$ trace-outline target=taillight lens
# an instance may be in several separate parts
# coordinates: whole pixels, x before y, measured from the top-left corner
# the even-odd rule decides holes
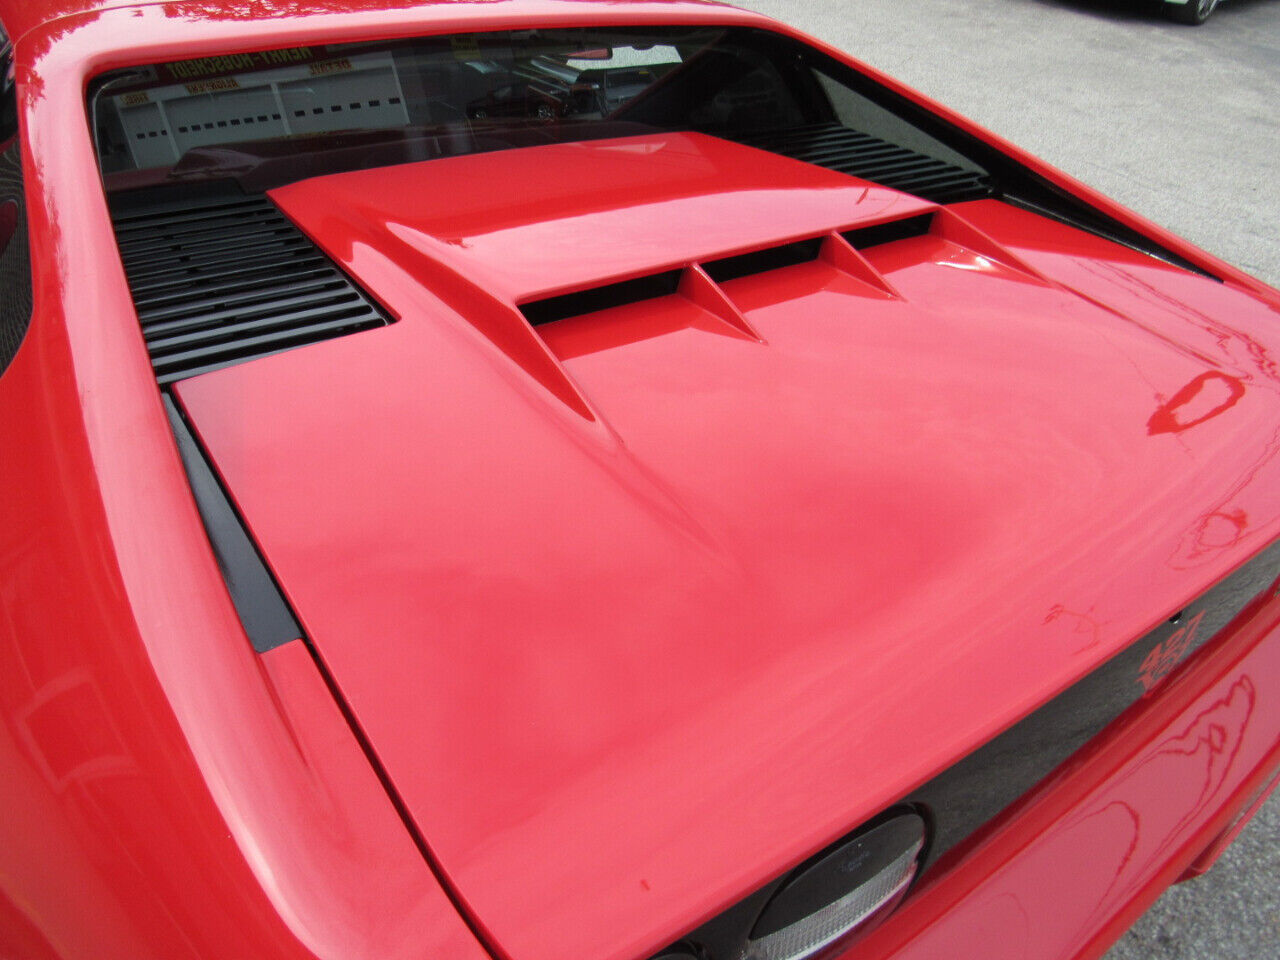
[[[865,929],[893,908],[913,881],[926,840],[926,825],[916,813],[901,813],[867,830],[803,867],[774,895],[754,926],[742,960],[805,960],[861,929]]]

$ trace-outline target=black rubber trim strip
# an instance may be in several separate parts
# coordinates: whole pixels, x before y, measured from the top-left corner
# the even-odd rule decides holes
[[[1011,189],[998,198],[1011,205],[1119,244],[1127,248],[1219,283],[1225,282],[1221,278],[1135,230],[1091,207],[1072,208],[1066,201],[1052,202],[1047,191],[1032,195],[1031,191],[1019,192]],[[1054,187],[1045,180],[1046,190]],[[1072,196],[1060,190],[1064,197]]]
[[[256,652],[263,653],[302,638],[301,627],[251,539],[241,519],[213,471],[205,454],[172,397],[165,394],[164,403],[193,494],[214,553],[243,626]]]

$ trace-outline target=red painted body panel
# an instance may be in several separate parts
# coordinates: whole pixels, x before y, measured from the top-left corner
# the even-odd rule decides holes
[[[313,431],[290,442],[333,474],[282,473],[313,506],[340,484],[388,501],[379,535],[408,544],[398,581],[356,580],[374,617],[346,632],[337,598],[314,597],[320,576],[293,534],[329,522],[350,538],[356,522],[349,501],[326,517],[259,503],[253,515],[274,563],[303,570],[286,584],[383,752],[404,761],[417,732],[387,728],[400,716],[433,723],[430,762],[405,781],[420,827],[467,901],[522,959],[572,955],[561,932],[590,960],[646,949],[702,920],[997,729],[1245,558],[1276,532],[1274,406],[1265,320],[1274,325],[1277,294],[964,122],[960,123],[1079,195],[1229,280],[1219,287],[1066,229],[1049,236],[1000,204],[967,206],[963,214],[1033,267],[1124,314],[1109,314],[933,237],[877,263],[911,303],[969,284],[991,296],[986,310],[1027,314],[1026,296],[1062,312],[1013,335],[959,343],[960,321],[877,296],[832,269],[800,268],[787,277],[784,302],[755,280],[734,292],[768,345],[710,335],[681,301],[613,344],[566,325],[548,336],[547,377],[564,372],[608,419],[592,425],[451,312],[385,271],[378,294],[436,317],[240,368],[253,414],[203,417],[243,498],[259,498],[277,459],[247,469],[235,455],[296,417]],[[16,48],[37,306],[28,337],[0,384],[0,439],[4,507],[0,550],[6,560],[0,628],[3,796],[0,943],[20,957],[484,957],[359,754],[300,646],[257,658],[244,638],[200,527],[154,386],[102,197],[81,99],[89,76],[112,67],[230,50],[513,26],[539,19],[560,23],[768,22],[704,4],[305,2],[251,7],[172,3],[104,10],[73,0],[0,6]],[[833,557],[833,521],[867,509],[900,535],[852,589],[809,556],[747,554],[801,522],[799,504],[833,501],[832,468],[855,469],[848,450],[781,475],[758,505],[733,467],[764,470],[790,452],[808,393],[776,415],[749,393],[743,363],[764,377],[820,364],[805,353],[824,322],[848,350],[851,327],[873,332],[882,359],[922,348],[936,367],[902,372],[958,393],[961,358],[1017,390],[1019,379],[1125,368],[1114,397],[1098,398],[1079,380],[1021,410],[983,383],[967,384],[973,403],[913,436],[903,426],[927,422],[927,403],[884,416],[860,453],[894,459],[917,480],[935,463],[922,438],[951,451],[932,496],[914,515],[884,487],[811,530]],[[482,631],[474,602],[415,638],[406,627],[433,616],[406,598],[465,584],[464,565],[443,585],[418,579],[442,556],[536,554],[554,561],[588,547],[596,578],[618,566],[617,543],[637,544],[649,582],[609,583],[586,604],[572,581],[512,579],[501,605],[479,612],[519,634],[542,630],[537,647]],[[429,456],[432,433],[391,443],[385,423],[435,392],[446,412],[473,403],[442,437],[517,461],[541,443],[539,471],[505,477]],[[696,476],[680,458],[703,465],[686,380],[655,380],[670,396],[643,412],[618,356],[664,376],[677,342],[726,390],[721,412],[702,394],[696,415],[732,426],[708,447],[728,458]],[[377,399],[334,454],[302,400],[318,398],[316,375],[374,360],[356,388]],[[883,412],[908,384],[887,367],[847,385],[824,373],[818,419],[840,414],[835,397]],[[1031,621],[1049,591],[1055,602],[1082,602],[1106,626],[1099,646],[1083,651]],[[1024,524],[988,484],[1000,456],[1058,496]],[[1089,523],[1100,488],[1139,496],[1104,550],[1066,520]],[[368,686],[387,661],[350,664],[368,639],[407,658],[388,704],[369,703]],[[869,672],[903,684],[850,711],[837,683],[852,676],[849,635]],[[767,635],[784,587],[811,598],[815,636]],[[896,599],[941,642],[901,648],[879,629]],[[946,734],[933,742],[904,727],[880,737],[884,775],[851,754],[889,724],[880,708]],[[1076,458],[1064,474],[1056,461],[1018,458],[1034,427]],[[801,313],[799,299],[864,307],[874,324]],[[523,912],[551,890],[568,894],[557,931]],[[990,535],[973,569],[941,572],[979,527]],[[1242,398],[1219,411],[1206,370],[1241,382]],[[555,523],[498,543],[500,521],[517,531],[556,503]],[[1187,823],[1211,837],[1227,824],[1208,804]],[[192,383],[188,401],[214,400],[233,380]],[[624,830],[572,819],[612,805]],[[546,633],[566,596],[576,635]],[[655,640],[643,625],[676,620],[682,601],[693,614]],[[743,427],[752,418],[768,448],[748,456]],[[753,508],[771,525],[751,537],[738,522]],[[373,449],[378,475],[351,469],[357,453]],[[1254,725],[1275,738],[1274,698]],[[926,571],[907,597],[893,573]],[[769,588],[757,575],[767,559],[784,575]],[[997,695],[1006,681],[1028,691],[1017,704]],[[1199,424],[1181,432],[1143,432],[1152,424]],[[425,515],[454,494],[468,507]],[[990,856],[1016,865],[1017,843]],[[647,796],[657,768],[675,774]],[[1047,950],[1056,928],[1030,932]],[[389,589],[402,606],[373,609]],[[1053,343],[1061,356],[1018,350]]]
[[[145,451],[124,423],[118,445],[138,458],[116,466],[136,489],[128,509],[136,535],[105,524],[102,461],[92,462],[84,449],[85,411],[71,374],[60,308],[39,311],[16,360],[1,378],[0,478],[8,503],[0,533],[5,568],[0,613],[0,794],[0,953],[15,960],[344,957],[484,960],[486,956],[439,887],[332,702],[304,648],[294,645],[260,661],[248,646],[227,600],[171,449]],[[150,575],[129,587],[120,560],[144,558]],[[35,210],[32,238],[54,236],[45,212]],[[92,272],[67,286],[94,303]],[[103,306],[92,315],[111,323],[112,311]],[[163,493],[167,472],[172,474],[172,496]],[[127,354],[115,370],[127,379]],[[170,519],[164,531],[149,524]]]
[[[394,326],[183,381],[176,391],[319,651],[447,876],[504,954],[524,960],[639,957],[847,831],[1068,685],[1280,534],[1280,385],[1266,357],[1280,342],[1272,310],[1244,293],[990,200],[965,206],[937,233],[868,249],[865,257],[900,295],[894,298],[823,261],[727,282],[722,288],[759,340],[738,334],[684,296],[653,300],[529,330],[511,309],[504,322],[529,338],[521,348],[480,322],[480,291],[504,304],[620,278],[623,262],[655,270],[735,253],[726,236],[750,248],[922,209],[918,201],[707,137],[662,135],[568,147],[543,147],[303,181],[272,195],[401,320]],[[1085,640],[1049,612],[1079,610],[1099,625]],[[640,188],[630,171],[643,154],[671,176]],[[532,363],[539,337],[551,350],[564,390]],[[597,185],[570,203],[556,172]],[[591,247],[605,231],[626,247],[625,260]],[[717,189],[692,191],[704,166],[717,169]]]
[[[1210,871],[1221,857],[1267,802],[1280,786],[1280,772],[1262,790],[1257,793],[1256,797],[1228,828],[1218,835],[1210,845],[1204,849],[1178,880],[1179,883],[1197,879]]]
[[[98,301],[97,270],[43,271],[37,295],[44,299],[15,361],[1,378],[0,479],[7,496],[0,546],[5,565],[0,624],[0,807],[6,812],[0,845],[0,952],[16,957],[149,958],[274,957],[485,957],[437,884],[332,703],[317,704],[314,689],[326,690],[313,664],[290,653],[260,661],[248,646],[220,582],[170,443],[148,448],[125,419],[105,418],[78,393],[67,348],[67,303],[98,303],[91,316],[127,331],[130,309]],[[134,354],[100,346],[108,397],[128,382]],[[59,233],[47,207],[31,205],[33,256],[47,258]],[[83,440],[94,428],[111,433],[122,460],[92,458]],[[113,479],[135,491],[114,505],[103,499]],[[121,527],[106,523],[112,506],[129,518]],[[132,582],[124,578],[131,562],[148,572]],[[143,387],[151,375],[143,360],[134,371]],[[54,159],[33,169],[49,173]]]
[[[890,921],[841,956],[840,960],[929,960],[936,958],[1092,960],[1099,957],[1265,786],[1280,765],[1280,602],[1268,593],[1162,687],[1159,696],[1142,701],[1039,787],[1025,802],[930,879]]]

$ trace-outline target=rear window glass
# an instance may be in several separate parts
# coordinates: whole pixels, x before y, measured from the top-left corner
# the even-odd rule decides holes
[[[954,165],[956,154],[890,112],[849,108],[866,100],[835,79],[842,68],[796,41],[765,31],[737,28],[657,28],[541,30],[444,36],[376,44],[314,45],[153,64],[100,76],[91,89],[95,141],[109,190],[230,177],[250,192],[319,174],[479,152],[664,131],[699,131],[788,153],[796,142],[790,132],[801,131],[806,143],[850,124],[867,123],[877,139]]]
[[[95,91],[98,146],[104,172],[234,164],[233,152],[242,147],[247,157],[340,149],[356,134],[379,134],[365,143],[416,140],[420,156],[501,147],[500,135],[601,122],[716,38],[708,33],[604,35],[578,31],[563,34],[541,33],[463,35],[387,45],[308,46],[158,64],[115,74]]]

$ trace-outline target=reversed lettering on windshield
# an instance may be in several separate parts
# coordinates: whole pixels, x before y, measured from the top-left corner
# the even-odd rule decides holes
[[[315,51],[308,46],[288,49],[210,57],[157,65],[157,72],[161,79],[177,82],[239,72],[252,71],[292,64],[309,62],[317,57]]]

